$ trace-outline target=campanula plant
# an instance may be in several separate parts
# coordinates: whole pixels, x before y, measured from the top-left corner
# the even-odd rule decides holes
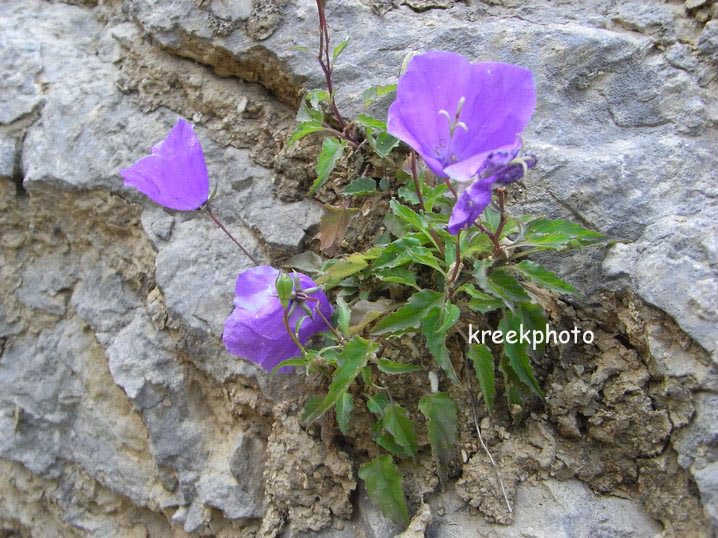
[[[431,454],[442,486],[446,485],[461,427],[457,397],[470,404],[476,436],[493,463],[482,437],[475,403],[480,396],[488,413],[499,412],[498,392],[505,396],[504,412],[530,400],[540,404],[544,392],[532,364],[545,350],[545,345],[511,339],[522,327],[533,329],[547,327],[546,305],[556,308],[555,296],[577,292],[573,286],[528,257],[541,251],[561,251],[604,243],[604,236],[574,223],[537,216],[509,214],[508,192],[537,165],[537,157],[523,151],[522,135],[535,111],[536,96],[532,72],[521,66],[497,62],[475,62],[454,52],[431,51],[411,57],[398,81],[366,90],[365,104],[396,93],[385,120],[363,113],[351,120],[340,113],[331,73],[348,44],[346,40],[331,48],[323,0],[317,0],[320,31],[319,61],[327,86],[307,93],[297,114],[298,125],[286,143],[292,144],[308,137],[321,137],[314,180],[307,195],[323,197],[330,185],[343,201],[328,207],[320,226],[320,251],[331,256],[306,274],[282,271],[258,262],[212,212],[208,176],[202,150],[190,124],[182,119],[148,156],[121,172],[126,182],[168,209],[204,212],[256,265],[238,274],[233,308],[225,323],[223,341],[228,351],[269,371],[298,371],[313,376],[317,392],[305,400],[301,419],[307,428],[323,417],[333,419],[348,441],[367,434],[375,442],[367,460],[358,469],[369,496],[390,519],[406,527],[411,516],[402,485],[401,467]],[[354,251],[341,240],[354,215],[382,204],[389,207],[370,247]],[[464,326],[469,322],[501,332],[504,341],[491,346],[473,341]],[[370,432],[355,426],[358,414],[371,420]],[[413,340],[411,348],[402,347],[406,334]],[[407,385],[421,394],[409,399]],[[352,160],[360,166],[337,166]],[[285,264],[300,269],[297,259]],[[341,246],[346,254],[333,257]],[[504,493],[508,512],[513,509]],[[333,422],[322,420],[323,429]]]
[[[410,515],[402,489],[400,463],[419,458],[422,442],[430,445],[440,480],[445,485],[450,461],[454,458],[460,424],[457,405],[448,388],[454,386],[471,403],[480,395],[488,412],[495,411],[497,387],[502,388],[509,408],[533,398],[541,400],[544,392],[531,364],[546,349],[543,344],[529,346],[510,337],[522,328],[543,328],[548,322],[544,308],[558,295],[574,293],[576,289],[553,272],[525,257],[544,250],[562,251],[606,242],[604,236],[574,223],[528,215],[512,216],[508,210],[508,191],[537,164],[537,157],[523,151],[522,134],[530,122],[537,102],[532,71],[521,66],[497,62],[475,62],[454,52],[430,51],[409,58],[398,82],[367,89],[364,103],[395,93],[386,121],[363,112],[351,121],[339,113],[331,80],[332,66],[347,45],[345,41],[330,50],[322,1],[318,0],[321,34],[320,55],[328,89],[310,91],[302,103],[290,144],[309,136],[324,136],[317,160],[317,176],[308,194],[321,196],[323,187],[346,184],[340,194],[358,207],[368,207],[367,198],[388,199],[390,212],[384,219],[385,232],[378,235],[370,248],[327,260],[316,273],[315,281],[337,296],[337,321],[344,340],[336,339],[336,346],[303,356],[308,372],[317,360],[333,366],[326,392],[307,399],[303,416],[307,426],[333,408],[340,431],[350,436],[353,414],[367,412],[375,417],[371,435],[377,446],[376,455],[358,470],[370,497],[389,519],[407,525]],[[362,166],[361,177],[336,174],[336,164],[364,153],[364,163],[381,158],[387,166],[405,158],[403,165],[388,175],[381,166]],[[466,332],[467,322],[494,328],[507,337],[497,347],[471,341]],[[402,384],[421,385],[419,374],[424,374],[424,394],[418,401],[402,399],[393,394],[396,377],[413,376]],[[432,359],[432,364],[418,358],[423,353],[404,349],[401,361],[387,356],[386,350],[398,346],[403,335],[412,335]],[[335,215],[358,210],[344,206],[326,208],[333,224],[339,220]],[[422,440],[414,423],[417,413],[425,422],[426,437]],[[478,416],[472,404],[477,436],[481,439]],[[327,235],[337,235],[336,224]],[[513,509],[504,493],[508,512]],[[474,376],[466,376],[469,364]]]

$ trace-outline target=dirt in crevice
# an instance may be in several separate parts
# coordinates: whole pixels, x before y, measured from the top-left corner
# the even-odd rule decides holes
[[[214,139],[221,145],[249,149],[252,160],[260,165],[271,168],[294,121],[295,110],[280,103],[261,86],[233,78],[219,78],[206,67],[172,55],[142,41],[138,41],[125,51],[119,65],[121,75],[118,80],[119,89],[132,97],[132,101],[141,111],[148,112],[163,107],[173,110],[208,129]]]

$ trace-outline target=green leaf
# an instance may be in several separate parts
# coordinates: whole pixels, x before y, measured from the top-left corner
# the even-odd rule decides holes
[[[416,274],[413,272],[403,268],[398,267],[384,270],[379,270],[372,272],[372,275],[378,279],[384,282],[403,284],[412,287],[417,290],[420,290],[416,281]]]
[[[518,305],[517,314],[521,319],[523,326],[530,331],[538,331],[545,334],[547,322],[543,308],[537,304],[524,302]],[[531,353],[535,356],[539,356],[543,354],[545,347],[545,341],[535,345],[535,351],[533,344],[531,347]]]
[[[362,93],[363,103],[366,108],[373,102],[377,99],[383,96],[395,91],[397,86],[396,84],[391,84],[387,85],[381,85],[373,86],[367,89]]]
[[[482,217],[484,225],[490,232],[495,233],[499,225],[500,221],[501,214],[492,207],[488,206],[483,212]]]
[[[507,358],[512,369],[523,383],[543,399],[543,392],[537,380],[534,375],[527,350],[529,344],[525,342],[520,343],[521,317],[505,310],[503,319],[499,322],[499,329],[503,334],[503,347],[504,353]],[[515,336],[514,343],[509,342],[509,332],[513,331]]]
[[[503,307],[503,301],[495,297],[482,292],[478,290],[470,284],[464,284],[458,290],[465,292],[471,298],[468,305],[472,310],[477,311],[483,314],[497,309]]]
[[[402,486],[401,476],[397,467],[389,455],[382,455],[369,462],[362,465],[359,470],[358,475],[365,482],[367,493],[370,499],[382,512],[385,516],[403,527],[407,527],[409,523],[409,514]]]
[[[477,379],[481,388],[486,406],[489,411],[493,411],[496,389],[495,384],[494,359],[490,350],[485,344],[471,344],[468,351],[468,356],[473,363]]]
[[[571,285],[564,281],[555,274],[537,263],[525,259],[515,266],[520,273],[540,286],[557,292],[571,294],[576,293],[576,289]]]
[[[289,358],[291,359],[286,359],[278,364],[273,368],[271,373],[274,374],[278,370],[285,367],[302,367],[306,366],[307,362],[307,358]]]
[[[530,298],[524,289],[514,277],[505,270],[501,269],[497,269],[490,273],[485,283],[482,287],[490,293],[502,299],[508,305],[518,302],[525,301],[530,301]]]
[[[382,423],[384,429],[391,434],[398,445],[402,447],[413,460],[416,460],[417,454],[417,445],[415,429],[413,423],[407,415],[406,410],[398,404],[392,403],[387,406],[384,410],[384,415]]]
[[[427,341],[427,346],[437,364],[453,382],[459,385],[459,381],[452,364],[446,342],[447,331],[439,329],[447,324],[446,319],[442,313],[445,308],[435,308],[426,312],[421,322],[421,329]]]
[[[390,180],[386,177],[382,177],[379,182],[379,187],[382,192],[387,192],[389,189],[391,185]]]
[[[387,374],[401,374],[419,372],[423,370],[421,366],[412,364],[402,363],[384,358],[379,358],[377,361],[377,366],[380,371]]]
[[[367,409],[375,415],[379,417],[383,417],[385,407],[389,404],[389,400],[386,394],[381,392],[372,396],[367,399]]]
[[[299,124],[295,129],[287,142],[287,146],[289,146],[311,134],[325,130],[324,126],[321,122],[315,121],[307,121]]]
[[[345,344],[338,358],[338,367],[335,371],[328,392],[319,405],[304,417],[304,421],[308,423],[312,422],[320,417],[338,401],[354,381],[368,361],[370,355],[378,349],[378,344],[371,342],[360,337],[356,336]]]
[[[324,89],[314,89],[308,91],[305,96],[305,101],[309,102],[311,107],[316,110],[320,110],[320,103],[324,103],[329,104],[331,96],[328,91]]]
[[[438,292],[431,290],[421,290],[410,297],[407,304],[387,316],[378,322],[374,327],[372,334],[377,335],[392,333],[400,334],[412,329],[417,329],[425,316],[434,309],[438,310],[439,306],[443,303],[444,295]]]
[[[311,416],[319,407],[322,401],[322,397],[318,395],[311,395],[305,403],[302,414],[302,420],[305,421],[307,416]]]
[[[602,242],[607,238],[602,234],[566,220],[560,219],[554,220],[541,218],[528,223],[524,239],[517,245],[524,246],[533,246],[549,248],[573,247],[586,246]]]
[[[318,176],[313,183],[308,194],[312,195],[325,184],[347,145],[346,141],[340,140],[334,137],[329,137],[324,139],[321,151],[318,157],[315,169]]]
[[[347,435],[349,430],[349,423],[353,407],[353,400],[351,395],[346,391],[337,402],[336,405],[335,410],[337,422],[340,430],[344,435]]]
[[[399,143],[399,139],[396,138],[389,134],[384,132],[380,132],[375,139],[369,138],[370,143],[378,155],[382,157],[387,157],[391,152]]]
[[[368,127],[375,130],[382,131],[386,131],[387,127],[386,121],[380,120],[372,117],[364,113],[358,115],[355,121],[364,127]]]
[[[440,475],[442,483],[446,483],[446,475],[448,464],[451,459],[458,437],[458,409],[453,399],[446,392],[437,392],[422,397],[419,403],[419,410],[426,417],[428,424],[428,433],[433,453],[439,462]]]
[[[351,315],[351,311],[349,307],[342,297],[337,297],[336,301],[337,305],[337,326],[344,337],[349,337],[349,324]]]
[[[358,196],[373,194],[377,192],[377,184],[374,179],[362,176],[349,183],[340,194],[347,196],[351,195]]]
[[[416,229],[415,231],[419,231],[427,228],[423,218],[418,213],[403,205],[396,200],[390,200],[390,207],[394,215],[398,217],[400,221]]]
[[[388,245],[376,260],[373,265],[373,269],[389,269],[403,265],[407,263],[412,262],[431,267],[444,275],[444,269],[441,261],[434,255],[430,249],[422,246],[421,241],[412,235],[408,235],[399,239]]]
[[[317,284],[325,284],[329,287],[333,287],[343,279],[360,271],[368,266],[365,256],[359,253],[355,253],[343,259],[335,260],[330,260],[330,264],[324,269],[323,274],[316,279]]]
[[[348,37],[343,40],[333,49],[332,58],[332,62],[335,62],[336,60],[346,48],[351,40]]]

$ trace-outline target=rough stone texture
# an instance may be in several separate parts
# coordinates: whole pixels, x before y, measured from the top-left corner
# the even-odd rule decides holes
[[[123,185],[117,171],[147,152],[181,114],[195,123],[217,191],[214,209],[258,258],[275,261],[303,250],[315,234],[322,207],[276,185],[303,186],[312,175],[312,145],[284,148],[301,91],[324,84],[312,52],[318,39],[313,1],[123,0],[57,2],[0,0],[0,361],[0,534],[63,536],[266,535],[389,536],[399,531],[383,519],[356,485],[350,456],[299,426],[293,404],[305,388],[296,378],[271,378],[225,353],[220,340],[223,321],[230,310],[234,278],[249,262],[208,220],[158,209]],[[515,194],[515,210],[569,217],[620,239],[610,250],[544,260],[585,292],[584,300],[563,307],[566,322],[596,329],[595,346],[556,349],[540,367],[549,391],[546,406],[512,426],[487,416],[481,424],[516,509],[508,515],[497,491],[495,474],[477,443],[467,404],[463,409],[461,447],[467,458],[453,469],[455,493],[432,496],[438,481],[425,479],[429,453],[407,483],[410,504],[429,535],[649,536],[707,536],[718,530],[718,243],[717,119],[718,3],[707,1],[554,2],[409,0],[397,2],[338,0],[327,5],[333,41],[352,38],[335,71],[339,105],[348,117],[362,110],[361,94],[370,84],[393,82],[408,50],[451,49],[476,58],[516,62],[535,70],[539,106],[524,139],[541,163]],[[362,448],[359,430],[351,437]]]

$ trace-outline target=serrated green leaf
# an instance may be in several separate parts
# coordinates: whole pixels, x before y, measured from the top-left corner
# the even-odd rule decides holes
[[[400,334],[409,330],[418,328],[422,320],[427,314],[433,310],[438,310],[444,299],[444,295],[438,292],[431,290],[421,290],[410,297],[407,304],[380,320],[374,327],[372,334],[377,335],[392,333]]]
[[[427,418],[429,438],[433,453],[439,462],[440,477],[445,485],[448,464],[451,459],[458,437],[458,409],[453,399],[446,392],[437,392],[422,397],[419,403],[419,410]]]
[[[302,367],[306,365],[307,361],[305,358],[289,358],[291,359],[286,359],[282,361],[273,368],[271,373],[273,374],[282,368],[287,367]]]
[[[305,421],[307,416],[311,416],[319,407],[323,399],[320,395],[311,395],[305,403],[302,414],[302,420]]]
[[[351,311],[349,307],[342,297],[337,297],[336,301],[337,305],[336,313],[337,319],[337,326],[340,331],[345,337],[349,337],[349,324],[351,315]]]
[[[485,226],[490,232],[495,233],[498,227],[500,222],[501,214],[497,211],[490,205],[484,211],[482,215],[482,220]]]
[[[324,126],[321,122],[313,121],[307,121],[299,124],[295,129],[287,142],[287,146],[289,146],[311,134],[325,130]]]
[[[417,445],[415,429],[413,423],[407,414],[406,410],[400,405],[395,403],[390,403],[384,410],[384,415],[382,423],[384,429],[391,434],[398,445],[402,447],[413,460],[416,460],[417,454]]]
[[[337,402],[335,408],[337,422],[340,430],[344,435],[348,434],[351,415],[354,406],[352,396],[346,391]]]
[[[524,328],[530,331],[537,331],[545,334],[547,322],[543,308],[537,304],[531,303],[519,303],[517,310],[517,314],[521,319]],[[535,345],[531,345],[531,351],[534,356],[541,356],[545,348],[545,341]]]
[[[390,207],[394,215],[398,217],[400,221],[416,229],[416,231],[426,229],[426,224],[421,215],[400,203],[396,200],[390,200]]]
[[[355,253],[345,258],[337,260],[330,260],[331,263],[327,265],[320,276],[316,280],[317,284],[324,284],[327,288],[336,286],[341,280],[362,270],[368,266],[367,260],[363,254]]]
[[[444,270],[439,259],[433,254],[431,250],[421,245],[421,242],[415,236],[408,235],[399,239],[388,245],[376,260],[373,265],[373,269],[389,269],[403,265],[412,262],[431,267],[444,275]]]
[[[380,371],[384,373],[393,375],[396,374],[401,374],[419,372],[423,370],[421,366],[412,364],[402,363],[384,358],[379,358],[377,361],[377,366]]]
[[[347,196],[351,195],[354,196],[362,196],[377,193],[377,184],[374,179],[366,177],[359,177],[348,184],[340,194]]]
[[[345,140],[340,140],[334,137],[329,137],[324,139],[321,151],[318,157],[315,169],[318,176],[313,183],[308,194],[309,195],[313,194],[326,183],[337,162],[340,158],[347,144]]]
[[[381,97],[396,90],[396,84],[391,84],[387,85],[381,85],[373,86],[365,90],[362,94],[363,101],[364,107],[368,107],[372,102]]]
[[[349,39],[348,37],[343,40],[335,47],[334,48],[332,54],[332,61],[335,62],[336,60],[346,48],[350,41],[350,37]]]
[[[403,491],[401,477],[398,469],[389,455],[382,455],[369,462],[362,465],[359,470],[358,475],[364,481],[369,498],[382,512],[385,516],[403,527],[409,526],[409,515]]]
[[[507,305],[511,305],[517,302],[526,301],[530,301],[530,298],[524,289],[514,277],[504,269],[498,269],[491,272],[488,276],[482,288],[491,294],[502,299]]]
[[[503,346],[504,354],[508,359],[512,369],[521,381],[525,385],[542,398],[543,398],[543,392],[537,380],[534,375],[527,349],[529,344],[525,342],[520,343],[521,321],[521,317],[505,310],[504,315],[498,326],[503,335]],[[509,333],[511,330],[515,334],[514,343],[509,343]]]
[[[598,232],[591,230],[572,222],[561,219],[550,219],[540,218],[528,223],[524,239],[517,245],[524,246],[533,246],[549,248],[560,248],[566,246],[571,247],[586,246],[602,242],[607,238],[604,235]]]
[[[396,283],[406,285],[412,287],[417,290],[420,290],[416,281],[416,274],[413,272],[403,268],[397,267],[391,269],[383,270],[379,270],[372,272],[372,275],[383,282]]]
[[[355,121],[361,125],[365,127],[369,127],[371,129],[381,131],[386,131],[387,127],[386,121],[380,120],[372,117],[364,113],[358,115]]]
[[[446,343],[447,331],[439,329],[447,324],[442,314],[443,308],[435,308],[426,312],[421,322],[421,326],[422,332],[427,341],[427,346],[433,357],[436,363],[455,384],[460,384],[452,363]]]
[[[389,404],[389,400],[386,394],[381,392],[372,396],[367,399],[367,409],[375,415],[379,417],[383,417],[385,407]]]
[[[337,360],[338,366],[334,373],[328,392],[316,409],[303,418],[306,423],[312,422],[320,417],[338,401],[359,374],[361,370],[367,363],[370,355],[378,348],[378,344],[371,342],[360,337],[355,336],[345,344]]]
[[[542,287],[561,293],[571,294],[576,293],[576,289],[571,285],[560,278],[554,273],[543,267],[537,263],[528,260],[524,260],[515,266],[518,271],[527,278]]]
[[[493,411],[496,390],[495,383],[495,368],[493,355],[488,347],[483,344],[471,344],[468,351],[468,355],[474,366],[475,373],[481,389],[486,406],[489,411]]]
[[[470,284],[464,284],[458,290],[465,292],[470,298],[468,305],[470,309],[477,311],[483,314],[497,309],[503,307],[503,301],[495,297],[480,291]]]
[[[370,138],[371,142],[370,143],[378,155],[382,157],[387,157],[395,147],[397,147],[399,143],[399,139],[396,138],[389,134],[384,132],[379,132],[374,139]]]
[[[308,91],[305,96],[305,101],[308,101],[311,107],[316,110],[320,110],[320,103],[324,103],[328,104],[331,97],[329,93],[326,89],[314,89]]]

